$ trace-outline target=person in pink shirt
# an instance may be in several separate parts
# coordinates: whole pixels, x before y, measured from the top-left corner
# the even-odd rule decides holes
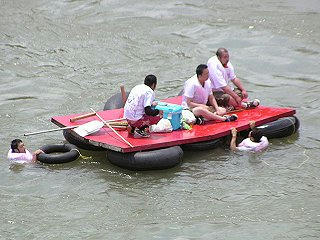
[[[212,88],[214,96],[216,99],[219,106],[222,106],[230,110],[234,109],[236,107],[240,107],[249,108],[258,106],[260,102],[257,99],[253,101],[248,101],[248,94],[242,83],[235,73],[234,68],[229,59],[229,53],[227,49],[223,48],[219,48],[216,53],[216,55],[210,58],[207,63],[208,68],[209,72],[209,78],[212,84]],[[231,85],[233,85],[237,88],[235,88]],[[231,81],[233,84],[230,84]]]
[[[237,146],[236,147],[237,130],[234,128],[231,129],[232,137],[230,144],[230,149],[234,151],[246,151],[259,152],[264,150],[268,147],[269,143],[267,137],[263,136],[262,135],[262,131],[255,127],[255,123],[254,121],[250,121],[249,123],[252,130],[249,133],[248,138],[245,139]]]
[[[39,154],[44,152],[40,149],[36,150],[35,152],[31,153],[27,150],[22,140],[18,139],[14,139],[11,143],[11,148],[8,152],[8,154],[7,156],[9,160],[18,163],[31,163],[36,161],[37,157],[38,153]]]

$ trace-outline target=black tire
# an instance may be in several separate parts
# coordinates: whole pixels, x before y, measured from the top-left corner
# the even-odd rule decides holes
[[[86,139],[79,136],[74,133],[71,132],[71,130],[65,130],[64,129],[63,134],[65,138],[69,143],[73,144],[79,148],[92,151],[104,151],[105,149],[101,147],[97,146],[96,146],[92,144]]]
[[[52,164],[56,164],[67,163],[76,160],[80,155],[79,151],[78,150],[74,145],[70,144],[66,144],[60,145],[56,144],[54,145],[48,145],[42,146],[40,149],[45,152],[43,153],[42,153],[37,156],[37,160],[44,163]],[[53,153],[57,153],[57,152],[62,154],[50,154]]]
[[[208,141],[199,142],[187,144],[185,144],[181,146],[183,150],[192,151],[201,151],[213,149],[223,145],[224,139],[225,138],[218,138],[220,139],[216,139]]]
[[[293,134],[298,130],[300,126],[300,122],[296,116],[293,116],[289,117],[280,118],[278,120],[256,127],[262,131],[263,136],[265,136],[269,139],[276,138],[280,138],[289,136]]]
[[[171,168],[181,163],[183,156],[183,152],[180,146],[174,146],[166,148],[148,151],[128,153],[124,153],[112,151],[111,150],[107,151],[106,155],[108,160],[113,164],[122,168],[133,170],[155,170],[166,169]]]
[[[118,93],[110,97],[105,104],[103,110],[109,110],[123,108],[124,106],[124,102],[123,104],[122,97],[121,93],[122,92]],[[128,97],[129,93],[130,92],[126,92],[126,96]]]

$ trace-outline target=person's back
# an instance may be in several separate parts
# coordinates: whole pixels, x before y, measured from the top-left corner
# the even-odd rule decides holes
[[[139,120],[145,113],[145,105],[146,105],[148,101],[153,101],[155,96],[153,90],[148,86],[144,84],[141,84],[136,86],[131,90],[125,105],[124,108],[124,118],[135,121]]]
[[[161,118],[159,115],[160,111],[151,107],[157,103],[154,102],[155,96],[154,91],[157,84],[157,80],[156,76],[152,75],[147,75],[144,80],[144,84],[136,85],[131,91],[124,107],[124,118],[126,118],[128,122],[129,127],[128,128],[129,134],[133,134],[133,136],[138,138],[143,137],[149,137],[148,128],[150,125],[157,124]]]

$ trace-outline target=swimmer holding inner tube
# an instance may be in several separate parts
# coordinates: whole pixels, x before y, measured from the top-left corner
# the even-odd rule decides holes
[[[45,153],[40,149],[36,150],[35,152],[31,153],[27,150],[22,140],[18,139],[14,139],[11,143],[11,148],[9,151],[7,156],[9,160],[14,162],[17,163],[32,163],[36,162],[37,156],[41,153]]]
[[[237,132],[236,128],[231,128],[232,138],[230,144],[230,149],[234,151],[238,150],[239,151],[246,151],[259,152],[266,149],[268,147],[269,143],[267,137],[263,136],[262,135],[262,131],[255,127],[255,121],[249,121],[249,123],[251,130],[248,135],[248,138],[244,139],[237,147],[236,144]]]

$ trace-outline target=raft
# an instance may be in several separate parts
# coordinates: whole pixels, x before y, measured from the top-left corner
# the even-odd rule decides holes
[[[182,161],[182,155],[179,149],[174,151],[174,155],[170,156],[172,163],[165,157],[164,164],[160,163],[156,166],[151,163],[163,155],[166,156],[166,152],[168,148],[176,146],[185,150],[203,150],[212,149],[223,144],[225,137],[230,136],[230,129],[233,127],[237,128],[238,132],[249,130],[249,120],[255,120],[256,126],[262,128],[268,138],[283,137],[290,135],[296,132],[299,127],[299,120],[293,115],[297,112],[291,108],[270,107],[261,105],[256,108],[244,110],[236,112],[239,118],[234,122],[217,122],[211,121],[207,122],[203,125],[194,125],[191,130],[184,130],[180,129],[169,133],[152,133],[150,138],[136,139],[130,136],[125,129],[117,129],[118,133],[130,143],[132,147],[127,144],[119,138],[116,134],[106,127],[102,128],[99,132],[83,137],[81,137],[72,130],[65,131],[64,134],[66,140],[80,148],[91,150],[107,151],[106,155],[110,162],[121,167],[136,170],[162,169],[172,167],[178,164]],[[111,109],[115,107],[123,106],[120,101],[121,97],[119,94],[110,98],[105,105],[104,109],[109,109],[98,112],[103,119],[108,120],[118,119],[123,117],[123,108]],[[95,116],[79,120],[71,123],[69,119],[83,114],[83,113],[64,116],[58,116],[52,117],[51,121],[61,127],[80,125],[95,120],[100,120]],[[176,104],[181,104],[181,96],[170,98],[161,101]],[[161,153],[155,158],[151,151],[157,151]],[[138,153],[144,153],[143,157],[135,157]],[[144,156],[150,156],[149,158]]]

